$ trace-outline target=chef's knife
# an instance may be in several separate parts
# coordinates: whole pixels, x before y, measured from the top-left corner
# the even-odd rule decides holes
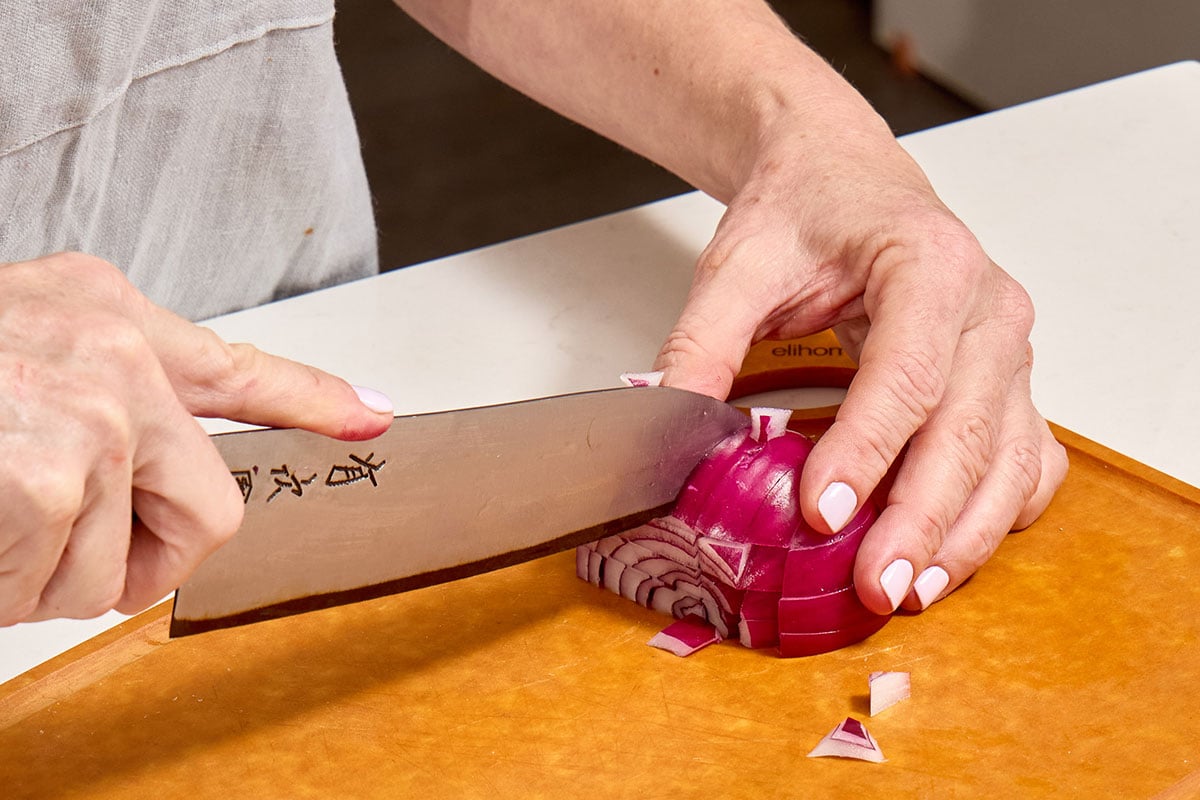
[[[297,430],[270,429],[215,435],[213,439],[242,490],[246,516],[238,533],[204,562],[176,593],[170,631],[172,637],[244,624],[428,586],[525,561],[625,530],[667,513],[691,470],[719,440],[749,424],[745,415],[729,405],[698,394],[661,386],[594,391],[501,405],[396,418],[385,435],[352,444]]]

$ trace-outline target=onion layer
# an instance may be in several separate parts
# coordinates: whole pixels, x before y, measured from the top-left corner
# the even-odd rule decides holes
[[[859,721],[848,717],[840,723],[828,734],[808,754],[809,758],[833,756],[858,759],[882,764],[886,760],[876,741]]]
[[[911,682],[909,672],[877,671],[869,674],[870,715],[874,716],[911,696]]]
[[[751,426],[721,441],[689,476],[670,516],[578,548],[577,571],[579,577],[645,606],[682,619],[691,615],[708,622],[721,638],[735,638],[750,648],[778,647],[781,656],[813,655],[860,641],[881,628],[890,617],[875,614],[862,605],[853,586],[853,566],[860,542],[878,514],[869,502],[837,535],[825,536],[808,527],[800,512],[797,490],[803,465],[813,445],[807,438],[786,428],[790,410],[752,408]]]

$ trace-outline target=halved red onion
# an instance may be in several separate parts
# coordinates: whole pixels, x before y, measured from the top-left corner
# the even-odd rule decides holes
[[[874,716],[911,696],[911,682],[909,673],[905,672],[885,671],[877,671],[869,674],[870,716]]]
[[[832,650],[861,640],[881,628],[890,617],[873,614],[859,602],[851,579],[859,543],[878,514],[869,502],[842,531],[828,537],[807,526],[800,512],[797,490],[802,467],[813,445],[807,438],[786,428],[790,410],[754,408],[747,428],[721,441],[689,476],[670,516],[581,547],[577,554],[577,573],[581,578],[646,606],[681,618],[688,614],[702,617],[725,639],[736,635],[744,646],[755,648],[777,646],[782,656],[808,655]]]
[[[828,734],[808,754],[809,758],[830,756],[856,759],[879,763],[887,761],[875,740],[860,721],[848,717],[840,723]]]

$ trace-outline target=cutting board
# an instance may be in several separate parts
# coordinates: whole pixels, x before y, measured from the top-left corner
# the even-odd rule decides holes
[[[0,687],[0,797],[29,797],[289,797],[618,798],[1071,797],[1176,798],[1200,796],[1200,491],[1056,427],[1069,452],[1072,470],[1049,510],[1033,527],[1007,538],[994,558],[953,595],[921,614],[899,615],[869,640],[833,653],[792,660],[725,642],[683,659],[644,644],[668,619],[576,579],[572,553],[394,597],[172,641],[166,639],[169,608],[161,605]],[[848,715],[864,721],[888,760],[882,764],[804,757],[820,738]],[[875,670],[909,671],[913,697],[873,718],[868,716],[867,678]]]

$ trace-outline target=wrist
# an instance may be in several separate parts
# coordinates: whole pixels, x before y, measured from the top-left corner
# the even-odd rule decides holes
[[[899,169],[917,169],[901,148],[886,122],[852,86],[815,54],[805,49],[773,69],[762,70],[747,100],[748,110],[744,118],[748,130],[740,136],[740,146],[731,152],[722,185],[717,190],[719,199],[727,203],[750,184],[783,171],[811,186],[835,172],[841,176],[868,162],[877,170],[881,161],[894,161]]]

